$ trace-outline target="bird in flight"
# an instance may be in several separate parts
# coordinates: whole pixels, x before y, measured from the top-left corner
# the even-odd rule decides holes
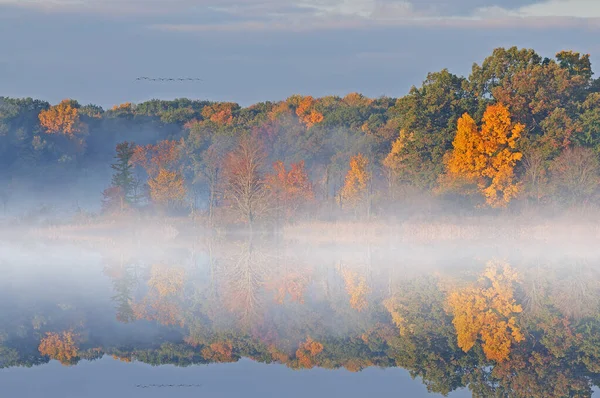
[[[202,79],[198,78],[191,78],[187,77],[181,78],[183,77],[175,78],[171,78],[161,77],[157,78],[143,77],[140,77],[136,78],[136,81],[148,81],[173,82],[178,81],[176,82],[191,81],[202,81]]]

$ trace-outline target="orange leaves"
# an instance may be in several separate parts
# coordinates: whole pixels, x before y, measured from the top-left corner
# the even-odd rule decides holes
[[[233,120],[233,112],[237,106],[237,104],[231,103],[218,103],[213,105],[207,106],[202,109],[202,115],[204,119],[208,119],[217,124],[222,125],[228,125],[232,124]]]
[[[491,262],[485,271],[479,285],[461,289],[450,294],[448,300],[451,311],[454,316],[453,323],[456,329],[459,347],[466,352],[470,350],[480,337],[482,341],[482,347],[487,358],[501,363],[508,358],[512,344],[523,341],[524,337],[516,323],[516,319],[514,315],[522,311],[521,306],[516,303],[513,297],[513,284],[517,279],[517,273],[507,264],[499,264]],[[499,265],[503,266],[499,270]]]
[[[290,169],[286,170],[284,163],[280,161],[273,163],[274,173],[266,175],[266,184],[268,188],[272,193],[277,203],[279,208],[283,209],[286,219],[292,218],[301,206],[314,199],[314,195],[313,188],[305,169],[305,164],[303,160],[297,163],[292,163]]]
[[[364,199],[368,192],[368,185],[371,179],[371,175],[368,169],[369,161],[364,155],[360,154],[352,157],[350,161],[350,169],[346,176],[345,183],[342,189],[341,194],[344,201],[354,207]]]
[[[201,352],[203,357],[208,360],[213,360],[213,361],[222,363],[225,362],[231,362],[235,361],[233,354],[233,345],[227,341],[222,342],[216,342],[207,347],[203,348]]]
[[[46,337],[42,339],[38,348],[41,355],[49,356],[52,359],[60,361],[64,365],[69,365],[78,355],[78,347],[75,341],[75,337],[76,337],[72,331],[65,331],[61,333],[46,333]]]
[[[313,340],[309,336],[306,341],[300,344],[300,345],[296,352],[296,356],[298,360],[299,365],[304,368],[313,368],[316,364],[315,357],[322,352],[324,348],[322,344]]]
[[[282,276],[277,277],[267,285],[267,289],[275,291],[275,301],[279,304],[284,304],[286,297],[288,294],[293,302],[304,304],[304,295],[310,282],[310,277],[307,273],[306,269],[301,271],[292,271]]]
[[[112,107],[112,111],[120,111],[133,112],[133,107],[132,103],[128,102],[118,105],[116,105]]]
[[[151,267],[150,278],[148,281],[149,291],[144,297],[141,302],[133,303],[132,308],[137,319],[145,319],[149,321],[156,321],[166,326],[177,325],[183,327],[184,323],[183,317],[181,313],[180,301],[185,281],[185,270],[180,267],[171,267],[159,264],[156,264]]]
[[[72,136],[83,131],[83,125],[80,121],[78,110],[72,100],[65,99],[59,104],[51,107],[48,109],[40,112],[38,117],[41,125],[48,134],[56,134],[61,133],[68,136]]]
[[[451,179],[462,179],[472,183],[476,183],[480,192],[485,198],[487,204],[493,207],[506,207],[511,200],[516,197],[520,189],[520,184],[516,182],[514,171],[517,162],[522,159],[522,154],[516,150],[516,144],[524,129],[522,124],[512,122],[508,108],[501,104],[489,106],[484,114],[481,129],[478,128],[475,122],[468,114],[464,114],[458,121],[457,131],[453,144],[454,148],[447,158],[446,162],[447,176]]]
[[[284,102],[279,102],[272,108],[268,115],[270,120],[274,121],[280,117],[280,116],[288,114],[292,114],[292,112],[288,103]]]
[[[131,164],[138,165],[145,169],[149,176],[154,176],[158,174],[161,169],[172,169],[179,159],[181,155],[179,143],[176,141],[163,140],[155,144],[151,144],[144,146],[137,146],[131,158]]]
[[[314,109],[316,101],[312,96],[308,96],[304,97],[301,97],[299,102],[296,108],[296,114],[307,128],[310,128],[314,125],[323,121],[324,117],[323,115]]]

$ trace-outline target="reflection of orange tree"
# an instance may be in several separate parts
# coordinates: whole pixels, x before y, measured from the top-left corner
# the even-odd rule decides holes
[[[371,291],[365,276],[360,274],[356,271],[343,267],[339,263],[337,267],[343,279],[346,287],[347,292],[350,296],[350,304],[352,308],[358,311],[362,311],[366,309],[368,305],[367,296]]]
[[[300,270],[294,269],[296,270],[288,270],[282,275],[273,275],[273,277],[266,286],[268,290],[273,290],[275,293],[275,301],[279,304],[284,304],[287,295],[289,295],[293,302],[304,304],[304,295],[310,281],[310,275],[308,274],[309,270],[305,269]]]
[[[226,362],[234,362],[238,359],[234,357],[233,352],[233,346],[231,342],[227,341],[218,341],[220,342],[215,342],[206,347],[201,350],[202,355],[205,359],[221,363]]]
[[[508,357],[513,344],[523,341],[524,337],[516,322],[515,314],[519,313],[523,310],[515,301],[513,297],[513,284],[517,279],[517,273],[507,264],[501,264],[490,262],[478,286],[471,286],[451,293],[448,299],[448,303],[454,316],[454,324],[456,329],[459,347],[466,352],[471,349],[480,336],[482,343],[482,347],[487,358],[499,362],[505,361]]]
[[[296,358],[297,358],[299,367],[304,368],[311,368],[317,365],[316,356],[322,352],[324,347],[321,343],[315,341],[308,337],[305,342],[302,342],[296,352]]]
[[[265,255],[254,247],[252,243],[248,243],[243,245],[240,250],[229,259],[231,261],[221,262],[217,271],[221,289],[221,295],[225,308],[239,317],[240,322],[244,323],[254,321],[258,315],[263,304],[260,294],[261,288],[264,284],[267,263]]]
[[[152,265],[150,280],[148,282],[149,290],[141,302],[132,304],[133,311],[137,319],[145,319],[151,321],[157,321],[164,325],[184,325],[184,320],[182,316],[179,300],[182,293],[185,280],[185,270],[180,267],[170,267],[159,264]]]
[[[52,359],[60,361],[64,365],[70,365],[78,358],[78,346],[76,342],[76,336],[73,331],[64,331],[61,333],[55,333],[49,332],[41,341],[38,348],[40,354],[50,357]]]

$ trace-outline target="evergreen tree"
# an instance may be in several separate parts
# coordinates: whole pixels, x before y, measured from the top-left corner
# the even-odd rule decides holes
[[[116,154],[115,158],[117,161],[110,166],[115,172],[112,177],[112,186],[119,188],[126,202],[130,204],[135,201],[134,188],[134,176],[132,170],[133,166],[130,162],[131,157],[133,156],[135,145],[134,143],[124,142],[116,145]]]

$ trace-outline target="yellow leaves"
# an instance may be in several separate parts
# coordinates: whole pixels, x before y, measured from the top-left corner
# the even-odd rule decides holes
[[[150,188],[150,194],[152,201],[161,205],[167,205],[175,203],[180,203],[184,201],[186,194],[186,190],[184,180],[182,176],[179,172],[165,170],[162,167],[155,178],[151,178],[147,181]]]
[[[477,184],[479,191],[485,198],[487,204],[493,207],[506,207],[511,200],[516,197],[520,190],[520,184],[515,181],[514,168],[517,162],[521,160],[523,154],[516,150],[516,145],[524,129],[523,125],[518,123],[513,124],[508,108],[501,104],[488,106],[483,117],[481,130],[470,115],[465,114],[458,120],[457,131],[453,144],[453,150],[446,159],[447,178],[464,180],[468,183]]]
[[[48,109],[40,112],[38,117],[41,125],[45,130],[47,134],[56,134],[61,133],[70,136],[83,131],[83,126],[80,120],[78,110],[73,104],[73,101],[66,99],[59,104],[51,107]]]
[[[368,169],[369,162],[366,157],[359,153],[358,155],[352,157],[350,161],[350,169],[347,173],[344,186],[342,187],[341,196],[344,201],[353,207],[363,200],[368,191],[368,185],[371,179],[371,175]]]
[[[513,297],[513,283],[517,281],[517,273],[507,264],[501,264],[490,262],[477,286],[471,286],[451,293],[448,298],[448,303],[454,318],[453,323],[457,333],[458,346],[466,352],[470,351],[480,336],[482,343],[482,348],[487,358],[501,363],[508,358],[512,344],[523,341],[524,337],[516,323],[516,319],[514,315],[522,311],[521,306],[516,303]]]
[[[75,341],[75,334],[71,331],[65,331],[61,333],[46,333],[46,337],[42,339],[38,348],[41,355],[49,356],[52,359],[60,361],[64,365],[69,365],[78,355],[78,347]]]
[[[341,274],[345,284],[347,293],[350,295],[350,306],[354,309],[360,312],[367,308],[368,304],[367,297],[370,292],[370,288],[365,277],[357,272],[349,269],[338,266],[338,269]]]
[[[180,292],[183,287],[185,280],[185,270],[180,267],[168,267],[161,265],[153,265],[151,271],[151,276],[148,285],[152,288],[156,289],[160,297],[172,296]]]

